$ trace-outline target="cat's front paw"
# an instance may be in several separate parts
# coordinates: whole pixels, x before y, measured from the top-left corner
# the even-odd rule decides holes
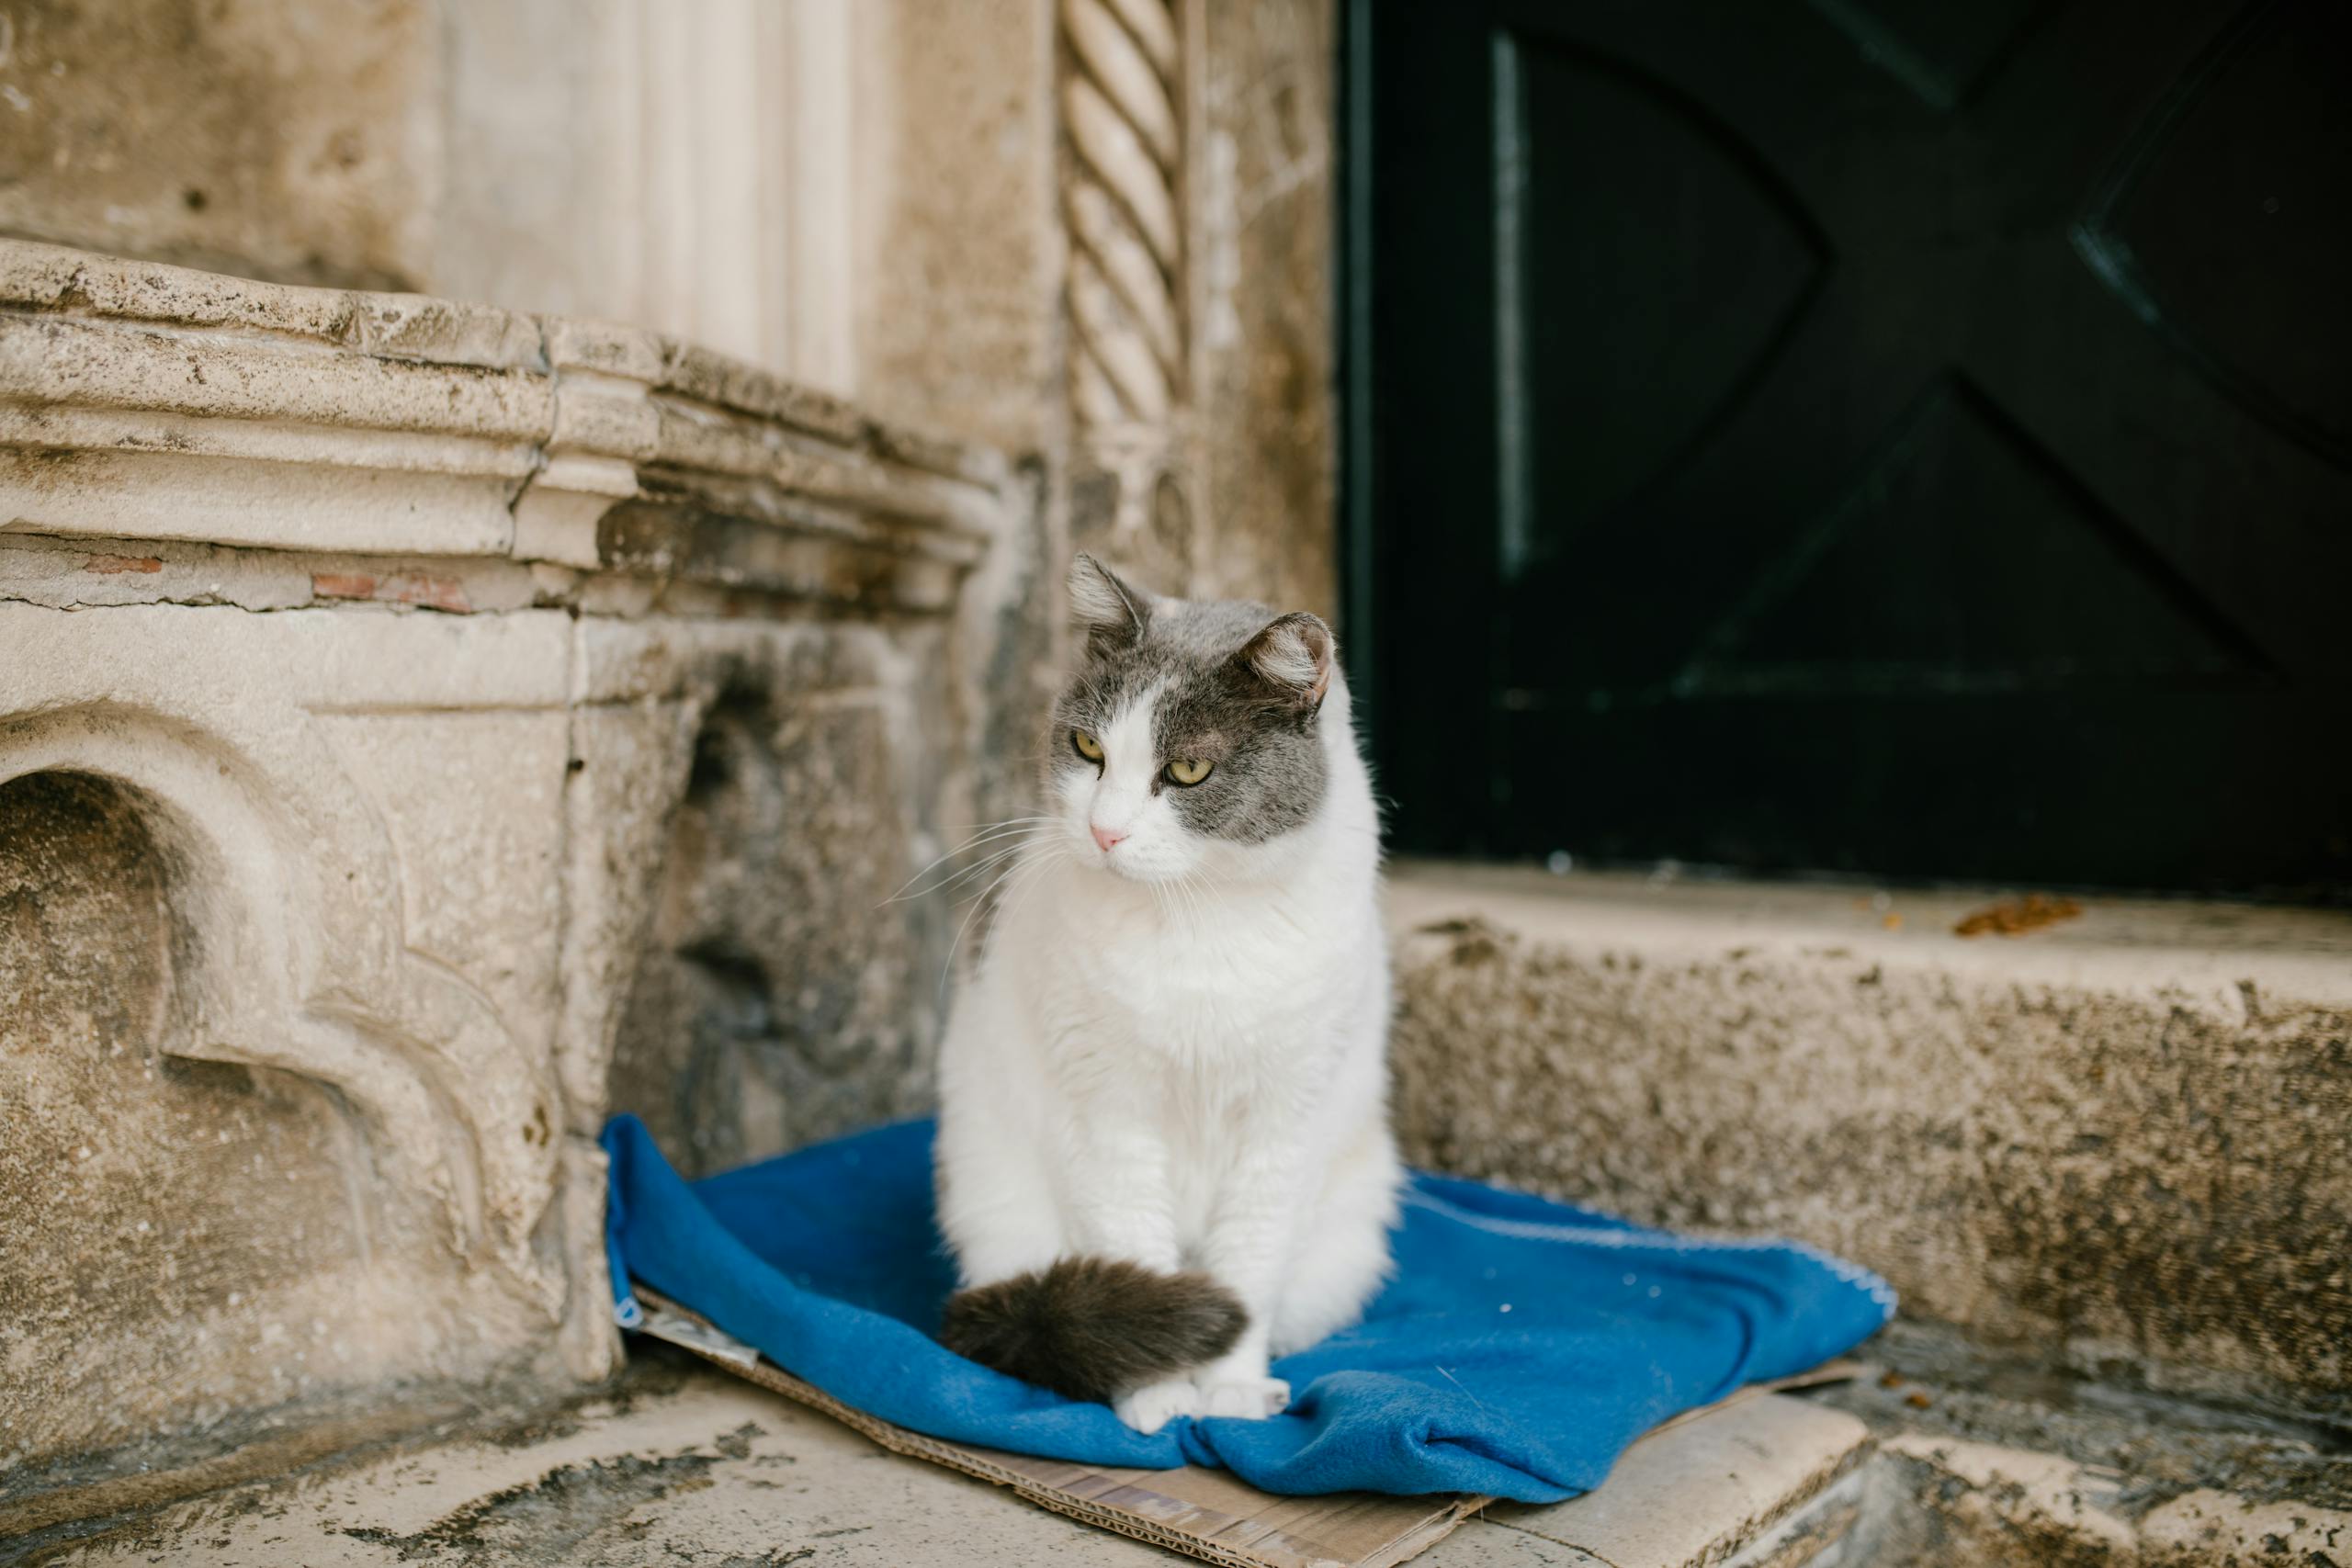
[[[1114,1410],[1125,1424],[1141,1433],[1155,1433],[1177,1416],[1194,1416],[1202,1413],[1200,1392],[1190,1379],[1170,1379],[1145,1385],[1118,1398]]]
[[[1291,1404],[1291,1388],[1286,1381],[1267,1375],[1233,1378],[1203,1379],[1200,1389],[1201,1416],[1263,1419],[1282,1413]]]

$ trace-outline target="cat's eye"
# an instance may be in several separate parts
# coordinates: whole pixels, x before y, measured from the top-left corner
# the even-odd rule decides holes
[[[1082,759],[1099,765],[1103,761],[1104,752],[1099,741],[1092,736],[1082,729],[1074,728],[1070,733],[1071,742],[1075,750]]]
[[[1200,784],[1210,775],[1214,763],[1201,760],[1176,760],[1167,764],[1165,774],[1170,782],[1180,786],[1189,787]]]

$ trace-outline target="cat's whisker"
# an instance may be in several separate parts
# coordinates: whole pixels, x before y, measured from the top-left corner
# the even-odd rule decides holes
[[[938,984],[940,988],[944,992],[962,947],[964,938],[975,919],[986,905],[988,895],[1007,879],[1018,874],[1024,863],[1016,860],[1012,867],[1000,874],[996,881],[967,899],[969,906],[948,947]]]
[[[1015,818],[1003,823],[983,825],[979,830],[935,858],[908,879],[886,903],[903,896],[925,876],[941,865],[984,841],[1021,829],[1026,820]]]
[[[1034,834],[1009,845],[997,849],[985,858],[943,880],[925,891],[935,892],[950,889],[983,874],[1010,857],[1017,856],[1037,840]]]
[[[956,905],[984,906],[1032,864],[1037,863],[1033,859],[1016,856],[1010,864],[1004,864],[985,886],[978,887],[956,900]],[[1039,846],[1033,844],[1022,846],[1025,850],[1034,850]]]
[[[995,894],[1003,888],[1008,898],[1023,888],[1023,876],[1068,856],[1067,851],[1049,844],[1046,854],[1018,860],[997,876],[995,880],[965,901],[970,905],[952,942],[943,967],[940,984],[944,989],[968,928]],[[1042,874],[1030,875],[1026,886],[1033,886],[1043,879]],[[1000,920],[1010,919],[1011,911],[1001,907]]]
[[[1048,817],[1008,818],[1002,822],[981,825],[980,830],[925,865],[876,908],[882,907],[927,893],[933,889],[918,889],[916,885],[944,863],[982,844],[1027,832],[1035,832],[1057,819]]]

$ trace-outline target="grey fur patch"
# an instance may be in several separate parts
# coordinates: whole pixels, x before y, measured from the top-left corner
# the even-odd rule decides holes
[[[1118,712],[1157,684],[1165,684],[1153,716],[1158,765],[1151,789],[1168,795],[1179,819],[1192,832],[1244,842],[1262,842],[1306,824],[1320,807],[1329,780],[1319,728],[1321,694],[1334,655],[1328,627],[1311,615],[1281,615],[1262,604],[1242,601],[1188,601],[1157,598],[1131,587],[1091,558],[1081,557],[1072,571],[1073,603],[1089,635],[1081,664],[1056,705],[1045,751],[1049,784],[1064,770],[1092,770],[1069,742],[1072,728],[1100,733]],[[1173,784],[1164,775],[1167,762],[1195,759],[1213,764],[1209,777],[1191,787]],[[1301,659],[1318,673],[1301,682]]]
[[[1122,1259],[1061,1258],[1045,1269],[956,1293],[946,1303],[939,1338],[948,1348],[983,1365],[1074,1399],[1109,1402],[1126,1392],[1207,1363],[1231,1349],[1247,1325],[1247,1314],[1232,1292],[1202,1272],[1164,1274]]]

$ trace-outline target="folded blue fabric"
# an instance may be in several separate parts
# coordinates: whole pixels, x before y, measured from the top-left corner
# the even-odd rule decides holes
[[[1290,1411],[1271,1420],[1182,1419],[1148,1437],[1126,1428],[1107,1406],[1069,1401],[959,1358],[931,1338],[955,1277],[933,1222],[931,1123],[893,1124],[689,1184],[673,1170],[636,1117],[621,1115],[603,1134],[611,1160],[608,1240],[619,1320],[633,1323],[632,1278],[692,1308],[793,1373],[861,1411],[936,1438],[1105,1466],[1221,1465],[1269,1493],[1485,1493],[1526,1502],[1554,1502],[1596,1486],[1628,1442],[1662,1420],[1754,1381],[1794,1374],[1854,1347],[1893,1314],[1894,1292],[1869,1271],[1796,1243],[1697,1241],[1477,1183],[1418,1173],[1405,1193],[1395,1277],[1359,1325],[1274,1365],[1295,1391]]]

